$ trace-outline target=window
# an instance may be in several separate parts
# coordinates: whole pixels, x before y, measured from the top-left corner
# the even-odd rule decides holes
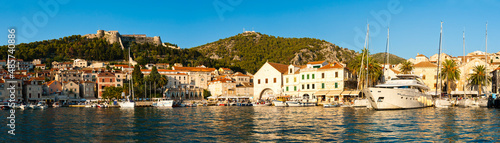
[[[31,96],[31,93],[29,93],[29,98],[33,98]]]
[[[325,83],[322,83],[322,89],[326,88],[325,87]]]
[[[275,84],[277,80],[276,79],[275,77],[273,80]]]
[[[287,91],[289,91],[289,87],[287,85],[286,90]]]
[[[260,84],[260,79],[258,79],[258,84]]]
[[[306,89],[304,87],[304,84],[302,84],[302,89]]]
[[[322,73],[322,78],[325,78],[325,73]]]
[[[315,74],[312,74],[312,79],[315,79]]]
[[[104,79],[102,79],[102,82],[104,82]]]
[[[304,75],[302,75],[302,79],[304,79]]]
[[[315,89],[315,84],[312,84],[312,89]]]
[[[438,87],[437,86],[436,82],[435,84],[434,82],[434,88]]]
[[[113,82],[113,79],[110,79],[110,82]]]
[[[338,76],[338,72],[335,72],[335,78],[339,77]]]
[[[294,82],[297,82],[296,77],[294,77]]]
[[[338,88],[338,84],[339,83],[335,82],[335,88]]]
[[[310,89],[310,85],[308,83],[307,85],[307,89]]]
[[[426,78],[426,76],[424,74],[422,78],[424,81]]]
[[[117,86],[122,86],[119,84],[117,84]]]
[[[288,83],[289,79],[287,77],[286,79],[286,83]]]
[[[297,91],[297,87],[295,85],[294,87],[294,91]]]
[[[268,79],[266,77],[265,81],[266,85],[268,83]]]
[[[292,68],[290,68],[289,73],[292,73]]]

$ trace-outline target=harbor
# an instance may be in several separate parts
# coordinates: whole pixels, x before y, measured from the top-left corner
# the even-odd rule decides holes
[[[193,142],[282,142],[286,141],[309,142],[341,142],[345,141],[362,142],[369,142],[375,140],[383,142],[453,142],[457,141],[474,142],[483,142],[496,141],[500,138],[499,131],[496,127],[500,122],[498,118],[500,110],[484,108],[426,108],[407,110],[399,110],[379,111],[357,108],[325,108],[321,107],[279,108],[270,106],[260,107],[216,106],[185,108],[156,108],[148,107],[131,109],[115,108],[50,108],[42,110],[16,110],[18,120],[23,122],[16,128],[18,136],[2,136],[3,139],[21,142],[37,141],[44,142]],[[0,116],[6,117],[8,112],[0,112]],[[1,126],[0,129],[6,130],[7,126]],[[75,125],[79,127],[67,128]],[[82,136],[73,137],[78,134]]]

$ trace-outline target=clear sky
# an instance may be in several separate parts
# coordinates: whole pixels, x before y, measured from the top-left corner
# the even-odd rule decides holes
[[[242,32],[243,28],[266,34],[283,37],[308,37],[322,39],[346,48],[360,51],[363,45],[366,29],[366,24],[370,23],[370,49],[372,53],[384,52],[386,43],[387,27],[390,26],[390,52],[407,59],[414,57],[419,53],[429,56],[437,53],[439,42],[440,21],[443,21],[443,44],[444,52],[456,56],[462,56],[462,33],[465,28],[466,34],[466,53],[485,49],[485,25],[488,21],[488,53],[500,51],[500,1],[492,0],[364,0],[355,1],[327,0],[304,1],[290,0],[286,1],[266,0],[199,0],[159,1],[155,2],[145,1],[112,1],[41,0],[28,2],[24,1],[1,1],[0,5],[2,22],[0,22],[0,28],[5,29],[5,37],[7,37],[7,28],[16,28],[17,41],[22,43],[52,39],[78,34],[82,35],[90,33],[94,34],[98,29],[107,30],[117,30],[122,34],[145,34],[149,36],[160,36],[162,41],[177,44],[182,48],[188,48],[204,44],[235,35]],[[1,38],[0,45],[7,45],[7,38]]]

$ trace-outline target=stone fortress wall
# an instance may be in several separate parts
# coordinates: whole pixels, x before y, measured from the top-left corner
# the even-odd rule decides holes
[[[130,42],[134,41],[137,43],[142,43],[140,44],[147,43],[152,43],[158,45],[163,45],[159,36],[149,37],[148,37],[144,34],[121,35],[120,34],[118,31],[111,31],[97,30],[97,33],[95,34],[88,34],[84,35],[84,37],[91,38],[105,38],[110,43],[120,42],[120,38],[122,42]]]

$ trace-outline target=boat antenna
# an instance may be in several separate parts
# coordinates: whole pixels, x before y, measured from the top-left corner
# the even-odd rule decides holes
[[[442,40],[442,31],[443,27],[442,26],[443,22],[441,21],[440,39],[439,42],[438,57],[437,63],[438,63],[437,69],[436,82],[436,89],[435,93],[437,96],[438,92],[439,86],[439,82],[440,74],[439,76],[440,64],[440,56],[441,52]],[[440,99],[441,98],[441,94],[439,94]]]

